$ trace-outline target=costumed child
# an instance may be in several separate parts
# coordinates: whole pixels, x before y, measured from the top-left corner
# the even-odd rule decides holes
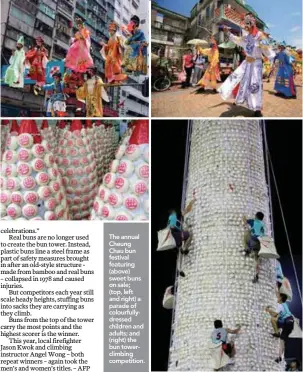
[[[53,83],[42,86],[40,90],[52,91],[52,95],[47,102],[47,108],[46,113],[47,117],[53,117],[58,116],[60,117],[65,116],[66,108],[66,95],[64,92],[64,83],[62,80],[62,75],[60,72],[56,72],[52,75],[55,81]],[[39,87],[35,88],[39,89]]]
[[[80,18],[76,18],[76,22],[78,30],[76,33],[74,38],[72,38],[72,43],[67,52],[65,60],[65,66],[73,71],[78,72],[84,73],[89,69],[87,68],[93,67],[94,63],[92,58],[90,54],[91,42],[90,36],[90,32],[85,26],[84,21]]]
[[[140,24],[140,20],[138,16],[134,15],[130,20],[129,24],[127,25],[126,30],[122,25],[122,30],[128,34],[128,36],[125,42],[125,46],[129,46],[125,52],[122,65],[126,71],[133,72],[137,74],[147,74],[147,48],[148,44],[145,37],[144,32],[139,28]]]
[[[36,46],[30,49],[25,55],[25,67],[29,68],[28,78],[36,81],[36,86],[43,86],[46,81],[46,68],[48,61],[48,51],[44,45],[44,39],[40,36],[36,38]],[[34,92],[37,96],[38,91],[34,88]]]
[[[122,81],[127,79],[127,75],[122,74],[122,68],[123,46],[122,37],[117,34],[118,26],[115,22],[111,22],[108,28],[110,36],[107,44],[101,42],[102,48],[100,52],[105,61],[105,76],[108,83],[118,83]]]
[[[7,85],[14,88],[23,88],[24,86],[24,63],[25,59],[24,44],[24,38],[22,35],[18,40],[16,46],[16,50],[12,51],[12,55],[10,58],[9,63],[10,65],[6,71],[4,80]]]
[[[210,48],[206,49],[202,49],[198,44],[196,48],[202,55],[207,55],[209,64],[201,80],[196,85],[200,85],[202,90],[205,90],[205,87],[210,86],[213,90],[215,94],[216,92],[217,81],[221,81],[220,75],[219,62],[219,52],[218,47],[216,41],[212,35],[210,38]]]

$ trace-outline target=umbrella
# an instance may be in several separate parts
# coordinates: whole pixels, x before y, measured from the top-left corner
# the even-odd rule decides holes
[[[221,48],[230,49],[234,49],[236,46],[236,44],[230,41],[226,42],[225,42],[219,45],[218,47]]]
[[[200,45],[204,44],[205,45],[209,45],[209,42],[205,40],[201,39],[193,39],[187,42],[188,45]]]

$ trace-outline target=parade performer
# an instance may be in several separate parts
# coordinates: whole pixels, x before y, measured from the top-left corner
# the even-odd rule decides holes
[[[275,95],[288,97],[292,98],[296,98],[296,90],[294,82],[293,70],[290,57],[285,51],[286,44],[283,41],[279,46],[279,51],[275,58],[275,62],[277,60],[279,64],[278,72],[276,78],[274,89],[278,92]]]
[[[104,84],[105,85],[100,77],[96,75],[97,71],[96,67],[92,67],[87,70],[87,74],[89,78],[84,84],[83,86],[76,91],[76,95],[78,100],[82,102],[86,103],[86,117],[103,117],[103,110],[102,99],[109,102],[108,96],[104,88]]]
[[[263,57],[263,78],[268,80],[267,81],[269,84],[270,80],[271,68],[271,63],[268,57],[264,56]]]
[[[9,62],[10,65],[6,71],[5,77],[4,79],[6,84],[14,88],[23,88],[24,86],[24,63],[25,59],[24,44],[24,38],[22,35],[17,42],[16,46],[16,50],[13,51],[11,56]]]
[[[72,38],[72,44],[68,50],[65,61],[65,66],[73,71],[77,72],[86,73],[87,69],[93,66],[94,64],[93,60],[90,54],[91,41],[90,38],[90,31],[85,27],[84,22],[81,18],[76,18],[76,22],[78,30],[76,33],[74,38]]]
[[[213,36],[210,39],[210,48],[206,49],[203,49],[199,46],[197,46],[197,51],[199,51],[202,55],[206,55],[208,58],[209,63],[207,68],[202,78],[202,79],[196,84],[201,86],[204,91],[206,86],[210,86],[213,90],[216,93],[216,89],[217,81],[221,81],[220,75],[219,64],[219,54],[218,47],[216,41]]]
[[[52,75],[54,79],[54,82],[50,84],[44,86],[40,88],[46,91],[51,91],[53,92],[47,103],[47,114],[45,114],[49,117],[59,116],[60,117],[65,116],[66,108],[66,94],[64,94],[64,83],[62,80],[62,74],[59,72],[57,72]]]
[[[122,65],[125,67],[126,71],[134,72],[138,74],[147,74],[147,42],[143,31],[139,29],[140,21],[138,16],[134,15],[127,26],[126,30],[122,28],[124,32],[128,32],[129,36],[124,43],[130,47],[125,52]]]
[[[46,68],[48,61],[48,52],[44,45],[44,39],[40,36],[36,38],[36,46],[30,49],[25,55],[26,59],[25,60],[25,67],[28,67],[29,69],[28,77],[31,79],[36,81],[36,86],[43,86],[46,81]]]
[[[107,44],[101,42],[102,48],[100,52],[105,61],[105,76],[108,82],[114,82],[118,83],[119,82],[127,79],[127,75],[122,74],[122,58],[123,52],[122,54],[123,47],[122,40],[121,36],[117,35],[118,25],[113,21],[109,26],[108,30],[109,30],[110,37]]]
[[[262,53],[270,58],[274,58],[274,53],[266,41],[266,36],[256,28],[256,20],[251,13],[245,15],[244,22],[245,29],[247,32],[244,36],[238,37],[230,33],[228,27],[224,26],[223,27],[224,32],[228,33],[230,41],[231,41],[245,49],[246,57],[245,61],[228,77],[218,90],[223,100],[226,100],[233,97],[233,91],[235,94],[235,104],[246,104],[248,108],[254,111],[256,117],[262,116],[261,110],[262,110],[263,95],[262,82]]]

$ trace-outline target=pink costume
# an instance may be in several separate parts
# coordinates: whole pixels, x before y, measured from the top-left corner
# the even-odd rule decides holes
[[[82,73],[86,72],[88,68],[93,66],[94,64],[93,60],[90,54],[91,41],[90,40],[90,33],[88,29],[83,26],[75,35],[75,38],[72,39],[72,44],[69,49],[65,61],[65,66],[70,69],[76,72],[80,72]]]

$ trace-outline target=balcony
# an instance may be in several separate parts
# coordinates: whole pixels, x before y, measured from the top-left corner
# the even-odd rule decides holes
[[[235,24],[239,26],[240,26],[243,21],[242,18],[242,14],[225,4],[219,8],[215,9],[214,14],[216,18],[221,18],[226,19]]]
[[[40,11],[38,11],[37,15],[37,19],[39,19],[39,20],[47,25],[52,28],[54,27],[54,19],[52,19],[48,16],[47,16]]]
[[[81,18],[86,19],[86,15],[76,7],[75,10],[75,14],[79,15]]]
[[[61,41],[65,44],[65,47],[68,47],[70,42],[70,37],[65,35],[65,34],[57,29],[56,34],[56,38]]]
[[[56,11],[57,5],[57,0],[56,1],[50,0],[40,0],[40,6],[42,2],[49,7],[55,11]]]
[[[34,16],[37,14],[38,6],[38,0],[34,1],[26,0],[25,1],[13,0],[13,4],[16,6],[17,6],[24,11],[28,12],[29,13],[33,16]]]
[[[69,6],[66,4],[61,0],[58,4],[58,8],[57,6],[58,12],[59,12],[70,20],[71,19],[72,19],[73,8]]]
[[[23,34],[32,37],[33,35],[34,27],[34,18],[33,21],[33,26],[29,25],[15,17],[11,15],[9,17],[8,24],[19,31],[19,32]]]
[[[183,29],[178,27],[173,26],[165,23],[158,22],[154,22],[153,27],[154,27],[161,30],[169,31],[177,33],[184,34],[185,30],[185,24]]]
[[[39,8],[40,12],[41,12],[47,16],[53,19],[53,21],[56,17],[56,13],[55,10],[54,10],[48,6],[42,3],[40,3]]]

